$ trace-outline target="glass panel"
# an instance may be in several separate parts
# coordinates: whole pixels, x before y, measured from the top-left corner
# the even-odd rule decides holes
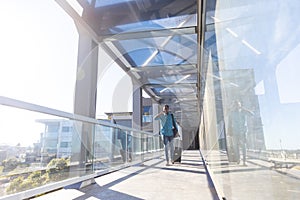
[[[99,35],[103,35],[116,34],[124,32],[133,32],[149,30],[155,30],[196,26],[196,12],[197,6],[196,0],[178,1],[151,1],[129,0],[108,1],[96,0],[98,1],[78,0],[83,8],[84,9],[83,18],[92,28]]]
[[[110,33],[112,34],[116,34],[124,32],[128,33],[129,32],[150,31],[161,30],[175,28],[180,28],[187,27],[196,26],[196,15],[184,15],[186,16],[173,17],[148,21],[139,21],[139,22],[116,26],[116,27],[111,29]]]
[[[205,85],[202,91],[204,97],[202,122],[200,127],[201,147],[218,183],[226,198],[232,199],[300,199],[299,181],[300,175],[299,171],[300,167],[298,125],[300,117],[300,97],[297,87],[299,83],[297,76],[299,71],[299,57],[300,32],[297,26],[299,15],[300,2],[293,0],[283,2],[278,0],[272,1],[263,0],[254,2],[244,1],[217,1],[214,12],[207,12],[207,23],[214,23],[208,25],[205,35],[205,57],[207,65],[203,66],[203,73],[201,77],[205,77]]]
[[[144,158],[144,154],[147,154],[147,158],[154,156],[162,155],[162,146],[157,146],[151,153],[144,149],[151,149],[152,143],[144,143],[146,137],[150,141],[159,141],[159,136],[148,135],[138,132],[133,133],[129,131],[118,128],[85,122],[34,112],[18,109],[12,107],[0,106],[0,119],[1,123],[0,130],[1,139],[0,150],[0,197],[21,192],[42,186],[49,185],[48,189],[53,191],[53,184],[69,179],[99,173],[105,173],[115,168],[119,168],[130,162],[141,163]],[[66,133],[64,127],[69,127],[69,131]],[[48,127],[56,127],[49,131]],[[47,186],[42,188],[47,190]]]
[[[97,91],[96,114],[96,119],[108,119],[108,113],[114,114],[112,113],[128,112],[132,110],[132,104],[133,106],[132,97],[132,81],[128,74],[127,74],[118,66],[100,46],[99,51],[98,57],[99,61],[97,82]]]
[[[196,89],[195,85],[191,84],[186,84],[182,85],[178,84],[178,85],[168,87],[168,85],[149,85],[144,88],[150,89],[158,96],[162,97],[167,96],[188,97],[186,96],[189,96],[194,97],[196,94]]]
[[[152,70],[151,67],[148,68],[142,72],[138,72],[139,75],[144,84],[159,84],[164,85],[162,84],[182,83],[192,83],[196,84],[198,79],[197,78],[196,69],[192,67],[180,68],[181,69],[176,68],[178,67],[172,66],[173,69],[167,68],[172,72],[166,71],[168,70],[163,67],[157,68],[157,67]]]
[[[196,50],[197,49],[196,34],[189,35],[176,35],[168,37],[158,37],[139,39],[124,40],[112,43],[119,48],[117,49],[123,49],[122,54],[129,57],[131,61],[132,59],[131,67],[155,66],[172,65],[196,64],[197,55]]]
[[[95,3],[95,8],[107,6],[115,5],[127,2],[134,1],[132,0],[113,0],[115,1],[107,0],[96,0]]]

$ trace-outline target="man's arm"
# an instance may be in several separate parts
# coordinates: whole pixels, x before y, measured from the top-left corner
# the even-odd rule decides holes
[[[155,121],[156,120],[160,119],[160,117],[165,113],[163,111],[154,116]]]
[[[253,116],[254,116],[254,112],[245,108],[243,108],[244,112]]]

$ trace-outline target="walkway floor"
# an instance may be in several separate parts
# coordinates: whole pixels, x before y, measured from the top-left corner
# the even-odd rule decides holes
[[[272,163],[264,160],[252,157],[249,154],[247,161],[247,165],[245,166],[235,163],[229,163],[225,152],[215,151],[211,151],[209,157],[210,169],[214,172],[213,177],[214,181],[217,181],[217,187],[225,194],[221,195],[224,196],[229,200],[264,200],[268,199],[277,200],[293,200],[300,199],[300,170],[290,168],[292,169],[282,168],[274,169]],[[209,156],[203,155],[207,158]]]
[[[92,200],[100,199],[109,200],[142,200],[146,199],[157,200],[182,199],[186,200],[203,199],[208,200],[213,199],[213,193],[210,189],[209,184],[199,151],[184,151],[182,157],[182,162],[167,167],[163,158],[145,162],[144,165],[139,165],[126,168],[122,170],[99,177],[95,179],[96,183],[78,190],[76,189],[62,189],[36,198],[33,200],[47,200],[51,199],[60,200],[60,199],[67,200],[81,200],[85,199]]]

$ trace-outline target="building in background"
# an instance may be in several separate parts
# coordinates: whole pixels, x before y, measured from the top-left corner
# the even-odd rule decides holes
[[[153,132],[153,116],[152,101],[154,101],[150,98],[142,98],[142,130],[148,132]]]

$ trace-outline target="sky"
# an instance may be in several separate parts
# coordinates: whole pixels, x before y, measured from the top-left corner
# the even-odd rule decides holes
[[[66,13],[53,1],[49,0],[45,1],[32,0],[26,1],[15,0],[11,1],[5,0],[0,2],[1,35],[0,39],[1,46],[0,50],[1,55],[0,88],[1,95],[10,97],[25,101],[66,111],[71,111],[73,106],[70,102],[73,102],[73,90],[61,89],[60,88],[74,88],[74,83],[76,76],[74,68],[76,66],[77,44],[78,36],[75,27],[70,18],[66,17]],[[64,99],[55,98],[63,95]],[[60,83],[64,83],[62,87]]]
[[[74,88],[76,79],[78,40],[78,34],[73,21],[59,5],[53,0],[28,0],[24,1],[20,0],[0,0],[0,22],[1,26],[0,37],[0,95],[35,104],[71,113],[73,112],[73,106]],[[132,102],[128,93],[131,94],[130,79],[124,72],[113,63],[107,60],[107,56],[103,56],[103,52],[101,52],[102,57],[102,63],[105,61],[105,65],[99,75],[98,89],[100,89],[102,95],[98,97],[99,104],[97,112],[97,118],[106,118],[105,112],[120,111],[132,111]],[[36,113],[2,106],[0,106],[0,134],[1,138],[0,143],[8,143],[14,145],[18,143],[22,145],[29,145],[35,142],[39,139],[39,134],[43,132],[44,126],[35,122],[35,119],[51,119],[56,117]],[[117,96],[124,91],[128,91],[122,101],[116,105],[111,98]]]

